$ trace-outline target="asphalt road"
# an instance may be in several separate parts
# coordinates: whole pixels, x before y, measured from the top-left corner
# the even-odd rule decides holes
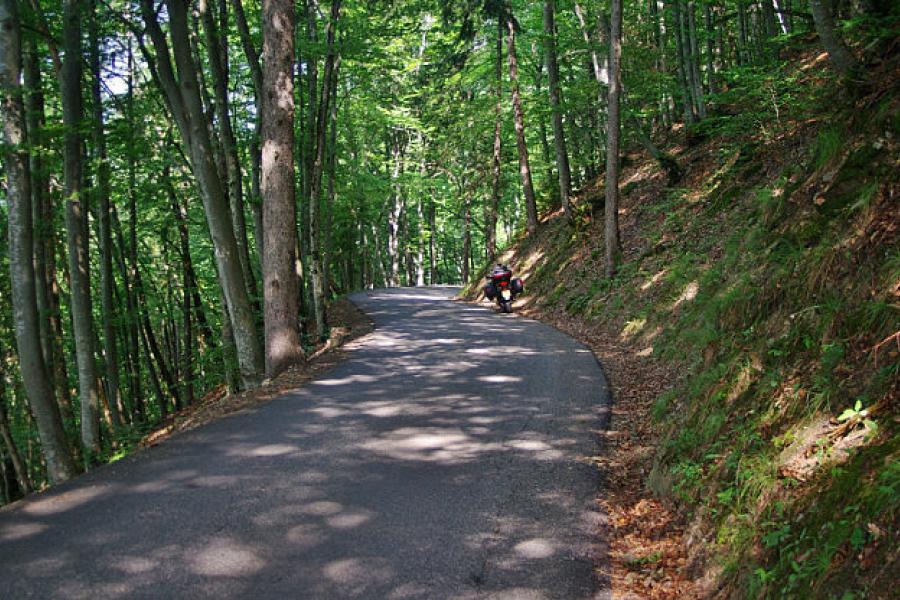
[[[376,332],[354,343],[348,359],[306,387],[263,406],[222,419],[0,511],[0,598],[455,598],[606,598],[608,586],[594,575],[594,565],[606,555],[599,532],[604,522],[594,501],[599,488],[597,472],[582,460],[594,453],[608,414],[608,389],[595,358],[585,347],[550,327],[516,316],[449,301],[454,288],[403,289],[358,294],[352,299],[376,321]]]

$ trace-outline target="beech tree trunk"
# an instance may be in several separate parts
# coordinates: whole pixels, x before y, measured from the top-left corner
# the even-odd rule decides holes
[[[33,230],[30,183],[28,170],[26,126],[20,81],[21,73],[21,29],[15,0],[0,0],[0,78],[0,104],[3,130],[4,160],[7,183],[10,278],[12,285],[13,318],[20,368],[28,400],[37,425],[42,451],[47,463],[50,480],[56,484],[75,475],[76,469],[70,453],[58,409],[54,399],[42,353],[36,299],[33,254]]]
[[[618,206],[620,113],[620,96],[621,90],[620,73],[622,17],[622,0],[611,0],[609,65],[610,71],[606,168],[605,221],[605,271],[607,277],[612,277],[616,272],[619,247]]]
[[[514,19],[510,17],[507,21],[507,45],[510,83],[512,90],[512,96],[514,123],[519,160],[519,168],[526,208],[527,222],[527,229],[530,234],[537,230],[537,215],[536,200],[532,180],[531,170],[525,136],[524,114],[520,95],[515,41],[516,25]]]
[[[263,284],[265,325],[265,360],[266,376],[271,378],[302,357],[298,331],[299,295],[296,267],[297,234],[294,189],[293,146],[294,95],[293,88],[294,26],[295,12],[292,0],[263,0],[263,58],[264,62],[262,100],[262,154],[261,189],[263,201],[263,233],[264,239]]]
[[[392,164],[391,178],[393,187],[389,209],[388,220],[389,229],[388,234],[388,254],[389,262],[388,283],[389,287],[400,287],[400,223],[403,210],[403,203],[402,190],[399,179],[403,172],[405,142],[402,138],[402,132],[395,132],[391,134],[390,153]]]
[[[23,495],[29,494],[33,489],[28,475],[27,468],[17,447],[11,433],[5,403],[4,390],[0,388],[0,439],[2,439],[13,466],[15,473],[16,479]],[[5,378],[0,371],[0,387],[7,385]],[[0,454],[0,461],[5,460]]]
[[[486,257],[488,262],[493,262],[497,252],[496,243],[496,235],[497,213],[501,195],[502,159],[502,86],[503,38],[503,20],[498,17],[495,53],[495,68],[494,72],[495,82],[495,121],[492,163],[492,182],[491,195],[485,209],[485,237]]]
[[[202,20],[213,83],[214,108],[218,124],[219,140],[224,158],[228,200],[243,275],[252,301],[259,295],[250,257],[243,193],[242,176],[235,137],[231,123],[228,96],[228,60],[227,31],[218,29],[210,0],[200,3]],[[219,12],[227,23],[226,0],[218,0]]]
[[[691,80],[691,75],[689,55],[689,43],[687,39],[681,5],[681,0],[673,0],[673,15],[675,22],[675,32],[678,73],[683,105],[683,116],[685,124],[691,124],[696,122],[696,115]]]
[[[561,103],[561,94],[559,82],[559,72],[556,48],[556,35],[554,11],[554,0],[545,0],[543,17],[545,41],[545,57],[548,76],[549,94],[552,113],[552,120],[561,205],[568,220],[572,218],[569,196],[571,191],[571,175],[568,154],[563,126],[563,113]]]
[[[90,280],[90,261],[87,236],[87,196],[83,187],[82,126],[83,113],[82,102],[82,79],[81,14],[84,8],[81,0],[66,0],[64,6],[64,22],[63,37],[65,52],[62,67],[60,86],[65,130],[64,137],[64,193],[66,200],[65,215],[71,288],[71,301],[81,408],[81,437],[85,464],[89,465],[100,451],[99,410],[99,388],[94,353],[93,319]]]
[[[118,346],[117,333],[113,321],[116,310],[113,300],[113,290],[115,283],[113,272],[110,197],[110,175],[107,154],[104,119],[101,91],[101,63],[102,41],[100,37],[97,10],[97,0],[91,0],[91,17],[89,26],[91,42],[90,54],[93,137],[96,167],[96,176],[94,193],[99,201],[100,238],[99,243],[101,257],[100,266],[104,353],[106,372],[106,397],[108,402],[113,428],[119,432],[122,427],[122,410],[123,402],[120,384]]]
[[[702,85],[702,79],[699,66],[700,60],[700,53],[697,38],[696,17],[695,19],[696,8],[693,0],[689,0],[687,4],[687,12],[685,16],[686,26],[687,46],[689,58],[689,69],[693,102],[699,119],[705,119],[707,115]]]
[[[146,26],[155,50],[155,57],[145,52],[154,72],[154,78],[160,87],[186,146],[203,203],[214,247],[218,274],[233,329],[238,361],[244,386],[250,388],[257,386],[264,367],[264,359],[256,334],[256,325],[240,259],[240,253],[224,188],[214,161],[215,155],[210,137],[195,67],[192,57],[187,15],[188,3],[184,0],[167,0],[172,49],[171,54],[167,38],[159,24],[152,0],[141,0],[141,8]]]
[[[263,254],[263,243],[261,193],[261,149],[259,141],[261,134],[261,115],[257,113],[254,124],[254,137],[250,143],[249,148],[251,167],[251,206],[256,234],[257,255],[261,265]],[[261,108],[262,72],[259,60],[259,55],[254,45],[246,19],[241,0],[232,0],[236,22],[242,47],[251,73],[251,79],[256,106]]]
[[[832,12],[829,0],[809,0],[810,9],[812,13],[816,30],[831,61],[836,70],[842,75],[848,75],[857,65],[856,60],[835,29]]]
[[[429,226],[429,268],[430,266],[429,283],[434,286],[439,283],[437,271],[437,263],[435,243],[436,221],[436,208],[435,204],[432,200],[429,204],[428,216]]]
[[[309,254],[310,275],[315,323],[317,335],[321,338],[325,335],[326,327],[324,279],[322,272],[323,267],[320,217],[322,180],[326,145],[326,134],[331,96],[331,88],[335,74],[336,53],[335,48],[335,34],[338,20],[340,16],[341,0],[333,0],[326,35],[326,44],[327,52],[318,104],[315,132],[314,153],[310,175],[309,208]]]

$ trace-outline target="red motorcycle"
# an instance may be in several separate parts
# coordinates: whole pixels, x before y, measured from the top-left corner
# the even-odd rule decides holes
[[[512,313],[512,304],[516,296],[524,292],[524,284],[521,278],[512,278],[512,271],[506,266],[498,263],[492,270],[489,276],[487,277],[488,281],[484,288],[485,296],[490,300],[496,300],[503,313]]]

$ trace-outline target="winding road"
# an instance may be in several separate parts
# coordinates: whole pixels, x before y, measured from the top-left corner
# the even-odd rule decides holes
[[[375,320],[375,332],[351,344],[348,359],[303,388],[254,409],[232,415],[0,510],[0,598],[364,598],[369,599],[608,598],[608,584],[594,574],[604,561],[603,518],[595,501],[600,484],[596,470],[583,459],[597,453],[598,431],[606,426],[610,400],[602,373],[591,351],[557,330],[531,320],[451,301],[454,288],[406,288],[362,293],[350,298]]]

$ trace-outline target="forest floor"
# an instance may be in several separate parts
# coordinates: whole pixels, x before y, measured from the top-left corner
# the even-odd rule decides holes
[[[348,299],[341,298],[329,306],[327,315],[330,332],[328,340],[317,347],[305,361],[292,366],[272,380],[267,380],[258,388],[236,394],[228,394],[224,384],[218,386],[207,394],[199,401],[187,408],[172,414],[161,426],[146,435],[140,442],[141,447],[154,446],[173,434],[195,428],[232,413],[266,403],[305,384],[342,361],[346,355],[344,345],[373,331],[373,322]]]

